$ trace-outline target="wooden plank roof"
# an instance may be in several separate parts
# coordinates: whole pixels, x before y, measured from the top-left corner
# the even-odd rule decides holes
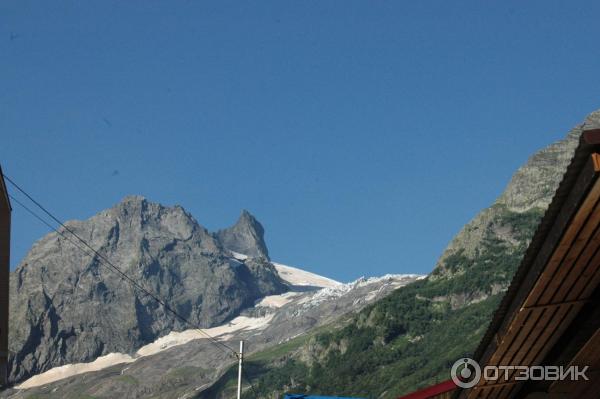
[[[547,364],[550,355],[561,352],[554,347],[560,341],[565,342],[565,333],[584,309],[588,313],[597,305],[594,298],[600,284],[600,178],[600,128],[583,132],[579,145],[554,198],[540,224],[517,272],[474,357],[482,365],[526,366]],[[456,396],[463,398],[483,398],[487,399],[519,397],[525,383],[514,380],[514,373],[509,373],[508,381],[487,382],[482,379],[479,384],[470,389],[460,391]],[[590,341],[584,336],[581,350],[569,363],[585,360],[592,363],[599,360],[598,355],[592,359],[587,359]],[[556,384],[552,387],[536,387],[547,391],[570,389],[560,384]]]

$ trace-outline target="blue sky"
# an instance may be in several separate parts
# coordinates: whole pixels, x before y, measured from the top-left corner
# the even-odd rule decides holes
[[[339,1],[317,2],[78,1],[60,2],[4,1],[0,5],[0,161],[4,171],[63,219],[85,219],[130,194],[142,194],[152,201],[183,206],[211,231],[234,223],[243,208],[250,210],[264,224],[272,258],[344,281],[387,273],[428,273],[441,252],[460,227],[499,195],[516,169],[536,150],[560,138],[600,104],[599,2],[520,2],[442,1],[396,2]],[[15,205],[13,216],[12,262],[14,267],[47,229]]]

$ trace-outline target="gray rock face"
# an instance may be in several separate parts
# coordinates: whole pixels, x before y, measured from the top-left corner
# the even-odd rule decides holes
[[[75,376],[21,392],[25,398],[38,395],[48,399],[61,398],[79,398],[87,395],[96,398],[186,398],[197,397],[214,398],[208,388],[236,361],[203,338],[174,346],[151,356],[138,358],[135,362],[116,365],[102,370]],[[260,305],[245,310],[242,315],[248,317],[269,317],[270,321],[260,330],[238,330],[227,344],[234,347],[238,344],[237,339],[244,339],[246,353],[251,353],[284,343],[315,328],[331,322],[343,315],[358,310],[384,297],[394,290],[416,280],[418,276],[408,275],[404,276],[385,276],[381,278],[361,279],[351,283],[323,289],[305,287],[307,291],[292,291],[286,294],[290,301],[280,307],[272,307]],[[9,397],[20,398],[20,392],[0,393],[0,398]]]
[[[581,134],[584,129],[600,126],[600,109],[590,114],[583,123],[573,128],[564,139],[550,145],[534,154],[514,175],[504,191],[492,206],[481,211],[477,216],[461,229],[447,247],[437,263],[436,268],[440,275],[447,275],[445,263],[449,256],[460,253],[470,258],[476,257],[477,248],[481,248],[483,240],[491,235],[508,244],[514,246],[521,244],[516,236],[517,232],[505,231],[498,227],[501,221],[512,214],[520,214],[537,210],[541,215],[550,203],[579,142]]]
[[[569,133],[566,138],[543,149],[532,156],[525,165],[518,169],[512,178],[506,189],[496,203],[506,205],[509,210],[520,212],[528,210],[534,207],[547,208],[567,166],[571,159],[579,141],[581,130],[578,126]]]
[[[37,242],[11,276],[10,286],[11,316],[10,340],[12,355],[9,366],[10,379],[14,382],[61,364],[88,361],[109,352],[132,353],[135,349],[171,331],[190,328],[149,297],[138,292],[100,261],[96,255],[90,256],[57,233],[51,233]],[[246,253],[266,254],[266,247],[262,241],[262,226],[246,211],[222,243],[219,235],[210,233],[200,225],[181,206],[165,207],[138,197],[128,197],[112,208],[101,212],[88,220],[67,222],[67,226],[105,257],[169,304],[182,316],[203,327],[218,325],[233,317],[260,297],[283,292],[287,289],[271,264],[262,258],[241,261],[230,258],[228,245],[233,245],[235,251],[245,245]],[[252,249],[247,238],[257,226],[255,234],[261,247]]]
[[[216,234],[217,239],[227,248],[235,252],[253,257],[262,257],[269,260],[268,251],[264,239],[264,230],[262,225],[247,211],[243,210],[239,219],[235,225],[229,228],[218,231]]]
[[[571,130],[564,139],[541,150],[532,156],[525,165],[517,170],[504,192],[497,201],[497,203],[506,205],[509,210],[521,212],[537,207],[545,209],[549,205],[556,190],[579,142],[582,130],[600,127],[600,109],[588,115],[584,122]]]

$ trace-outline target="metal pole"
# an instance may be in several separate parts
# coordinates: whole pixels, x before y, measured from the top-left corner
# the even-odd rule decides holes
[[[11,208],[1,168],[0,169],[0,389],[3,389],[7,384],[8,339],[9,325],[9,274],[10,262],[9,258],[10,242]]]
[[[241,399],[242,376],[242,372],[243,354],[244,341],[240,341],[240,348],[238,356],[239,361],[238,378],[237,399]]]

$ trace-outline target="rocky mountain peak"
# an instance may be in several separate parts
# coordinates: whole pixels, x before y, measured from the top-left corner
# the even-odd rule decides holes
[[[242,209],[240,216],[237,223],[235,224],[242,222],[246,223],[257,222],[256,218],[247,210],[246,209]]]
[[[264,229],[260,222],[247,210],[243,210],[237,222],[232,226],[226,229],[221,230],[216,233],[216,237],[223,245],[226,249],[252,257],[262,257],[269,260],[268,250],[264,238]]]
[[[221,232],[224,242],[219,241],[219,235],[210,233],[180,206],[165,206],[138,196],[128,196],[115,205],[86,220],[71,220],[67,226],[111,262],[147,289],[159,296],[181,315],[196,325],[211,327],[234,317],[261,297],[284,292],[287,288],[272,265],[266,259],[266,246],[263,240],[264,230],[258,221],[248,212],[243,212],[237,224]],[[11,382],[65,363],[88,361],[110,352],[132,353],[141,346],[172,331],[190,328],[148,297],[137,293],[104,263],[56,233],[50,233],[37,242],[10,277],[11,351],[9,370]],[[233,260],[227,250],[246,253],[252,257],[245,261]]]
[[[573,127],[564,139],[550,145],[531,156],[525,164],[519,168],[496,203],[507,206],[511,211],[524,212],[534,208],[540,208],[545,209],[549,204],[566,168],[569,163],[578,144],[581,133],[586,123]],[[588,118],[595,118],[592,113]]]
[[[133,194],[134,195],[128,195],[123,198],[120,202],[119,204],[136,203],[144,202],[148,200],[143,196],[141,195],[137,195]]]
[[[512,248],[516,248],[525,244],[518,237],[521,229],[513,227],[509,221],[513,220],[526,219],[527,215],[541,217],[551,200],[578,145],[583,130],[600,127],[600,109],[588,115],[584,122],[572,128],[564,138],[546,147],[532,155],[523,166],[518,169],[511,179],[505,190],[491,207],[484,209],[471,220],[452,240],[438,261],[434,274],[449,275],[448,259],[453,263],[458,259],[467,259],[471,262],[478,257],[478,252],[483,246],[484,241],[492,238]]]

